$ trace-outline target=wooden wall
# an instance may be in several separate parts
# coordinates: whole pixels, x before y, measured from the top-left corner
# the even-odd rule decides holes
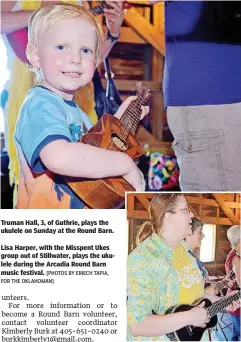
[[[227,238],[227,229],[234,224],[240,224],[240,194],[232,193],[215,194],[187,193],[189,194],[184,194],[190,207],[196,215],[194,215],[205,223],[216,224],[216,235],[215,258],[214,262],[210,263],[205,263],[205,266],[208,270],[210,274],[216,273],[216,274],[221,275],[225,273],[224,264],[227,255],[230,250],[230,244]],[[149,219],[148,209],[151,198],[156,194],[152,193],[145,193],[141,194],[135,193],[127,194],[127,212],[129,235],[129,242],[128,249],[129,253],[136,247],[135,240],[137,229],[143,222]]]

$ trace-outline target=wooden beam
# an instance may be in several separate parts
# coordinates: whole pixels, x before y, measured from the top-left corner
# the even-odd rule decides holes
[[[232,225],[232,222],[227,218],[219,218],[207,216],[201,216],[200,214],[200,219],[205,223],[213,224],[218,225]]]
[[[218,268],[216,269],[220,268],[224,268],[224,263],[211,263],[213,264],[209,263],[204,263],[205,267],[205,268],[210,269],[208,268],[213,269]]]
[[[146,40],[141,37],[133,28],[129,27],[124,27],[122,26],[120,30],[120,37],[118,41],[119,43],[123,43],[140,44],[146,44]],[[108,31],[106,25],[101,26],[103,27],[104,32]]]
[[[139,219],[148,220],[150,219],[149,214],[147,211],[138,210],[134,210],[133,212],[133,216],[131,216],[135,219]]]
[[[189,196],[186,194],[184,194],[185,197],[188,202],[189,203],[198,204],[207,205],[215,207],[218,207],[219,206],[217,202],[214,200],[210,199],[206,199],[202,197],[201,198],[197,197]]]
[[[134,249],[134,220],[133,218],[129,218],[128,220],[129,228],[129,239],[128,254]]]
[[[136,11],[134,7],[132,7],[124,17],[125,20],[127,24],[131,27],[143,38],[157,50],[160,54],[165,55],[165,46],[164,48],[163,43],[165,40],[164,35],[164,31],[155,30],[157,29],[141,15]]]
[[[144,194],[136,194],[135,198],[136,197],[137,198],[144,208],[144,209],[148,211],[150,202],[149,201],[145,196],[142,195]]]
[[[134,195],[132,194],[127,194],[127,216],[129,217],[133,217],[134,207]]]
[[[159,80],[163,79],[163,71],[164,59],[162,55],[160,54],[155,50],[153,50],[152,65],[152,79],[155,80]],[[164,31],[164,3],[162,2],[153,6],[153,24],[156,30],[160,31]],[[160,110],[164,110],[164,106],[160,106]],[[162,44],[165,45],[165,41],[163,41]]]
[[[189,206],[191,210],[195,217],[196,218],[200,220],[200,217],[196,210],[193,206],[193,205],[189,203]]]
[[[139,80],[131,80],[115,79],[115,83],[119,91],[130,92],[135,90],[136,89],[136,85],[139,81],[140,82]],[[162,89],[161,82],[153,81],[142,81],[141,80],[142,84],[152,92],[161,92],[161,87]],[[102,83],[105,88],[106,88],[106,79],[102,78]]]
[[[138,139],[144,144],[148,144],[149,146],[154,144],[158,144],[160,142],[151,134],[141,125],[140,124],[136,133],[136,137],[138,141]]]
[[[150,5],[150,1],[148,0],[128,0],[128,3],[130,3],[134,5],[138,4],[141,5]]]
[[[225,201],[225,204],[230,208],[234,208],[241,209],[241,204],[239,202],[235,202]]]
[[[158,140],[162,141],[163,139],[163,110],[160,109],[163,108],[163,97],[161,92],[157,92],[152,94],[152,108],[151,127],[152,133]]]
[[[216,200],[218,204],[221,208],[225,214],[229,219],[231,222],[231,224],[238,224],[240,223],[239,220],[234,214],[231,209],[227,206],[225,202],[222,198],[222,195],[220,194],[216,194],[214,193],[213,195]]]
[[[118,42],[123,43],[140,44],[146,44],[146,43],[145,39],[144,39],[131,28],[129,27],[121,27],[120,33],[120,37],[118,41]]]

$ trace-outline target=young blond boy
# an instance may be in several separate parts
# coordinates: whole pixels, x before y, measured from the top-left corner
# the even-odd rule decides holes
[[[64,176],[93,178],[94,179],[118,176],[122,176],[137,190],[144,190],[143,176],[131,158],[124,153],[111,151],[80,143],[78,139],[92,126],[86,114],[79,108],[73,100],[74,93],[79,87],[83,87],[91,81],[96,67],[98,65],[102,40],[102,30],[97,18],[83,7],[67,4],[51,4],[36,11],[30,19],[27,53],[28,58],[39,82],[37,86],[30,89],[21,108],[15,132],[15,137],[21,169],[21,177],[19,187],[17,208],[82,208],[86,205],[72,191],[66,184]],[[129,97],[115,115],[120,118],[127,106],[134,98]],[[148,111],[148,107],[143,107],[143,117]]]

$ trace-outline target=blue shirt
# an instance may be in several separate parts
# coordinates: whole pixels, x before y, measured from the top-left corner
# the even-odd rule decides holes
[[[171,1],[166,3],[165,10],[166,57],[164,71],[163,89],[165,106],[184,106],[228,104],[241,102],[241,8],[237,8],[227,7],[241,2],[231,2],[191,1]],[[217,3],[224,3],[224,12],[230,8],[231,14],[227,12],[226,21],[222,19],[216,22],[213,10]]]
[[[18,151],[20,148],[22,153],[18,153],[21,166],[21,156],[23,154],[32,172],[36,174],[42,173],[47,170],[40,158],[40,152],[46,145],[53,141],[61,139],[72,142],[76,142],[80,140],[81,136],[85,133],[91,128],[91,123],[86,113],[81,110],[74,101],[66,101],[57,94],[42,86],[34,86],[27,94],[20,111],[15,130],[15,139]],[[70,209],[79,208],[83,208],[84,204],[67,185],[64,177],[59,175],[55,175],[54,182],[54,188],[56,192],[56,199],[61,200],[62,191],[71,196]],[[83,132],[84,128],[86,132]]]

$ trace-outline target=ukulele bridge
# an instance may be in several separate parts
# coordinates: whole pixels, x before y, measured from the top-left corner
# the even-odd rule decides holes
[[[186,330],[187,330],[189,336],[192,336],[193,334],[192,326],[191,325],[187,325],[189,326],[186,326]]]
[[[111,140],[116,147],[120,150],[123,151],[127,151],[128,147],[125,140],[116,133],[112,133],[111,138]]]

